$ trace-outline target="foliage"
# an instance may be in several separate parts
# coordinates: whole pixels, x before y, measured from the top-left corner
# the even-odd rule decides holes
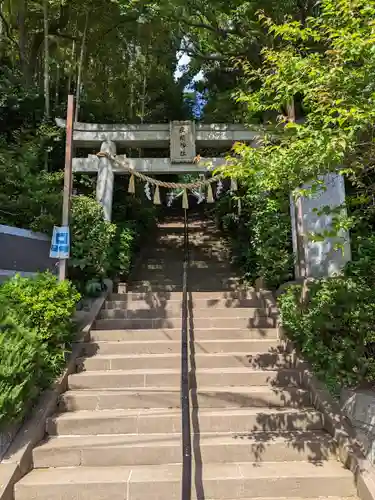
[[[0,223],[50,233],[54,224],[60,220],[61,210],[62,173],[57,170],[61,167],[62,131],[50,124],[42,121],[43,117],[43,96],[36,85],[25,86],[20,71],[4,65],[0,70],[0,183],[1,187],[0,196]]]
[[[270,125],[262,147],[253,148],[242,145],[236,145],[236,153],[242,158],[233,167],[240,176],[249,177],[263,190],[283,189],[294,190],[307,181],[316,181],[319,175],[333,171],[340,170],[358,179],[373,169],[368,154],[373,151],[372,126],[375,116],[373,98],[375,89],[372,76],[375,69],[374,36],[373,29],[375,10],[375,3],[362,0],[322,0],[320,16],[307,18],[305,24],[295,21],[276,24],[268,18],[262,18],[269,34],[277,43],[271,48],[264,48],[262,52],[262,66],[256,71],[246,62],[243,67],[247,75],[248,89],[237,93],[238,100],[247,105],[250,116],[260,113],[283,117],[276,126]],[[286,107],[293,104],[301,104],[304,120],[285,121]]]
[[[137,192],[135,195],[129,195],[124,187],[125,182],[116,182],[113,203],[113,221],[117,226],[122,227],[123,224],[128,224],[132,221],[133,226],[140,238],[143,238],[156,228],[156,221],[158,210],[157,206],[147,200],[143,191],[144,186],[136,184]]]
[[[96,279],[101,280],[108,276],[110,268],[110,254],[116,231],[116,225],[104,220],[103,209],[99,203],[92,198],[84,196],[74,196],[72,202],[72,209],[71,230],[72,240],[71,245],[70,274],[73,280],[83,284],[92,279]]]
[[[287,16],[304,22],[307,16],[317,10],[315,1],[307,0],[214,0],[208,3],[202,0],[162,0],[132,2],[131,5],[143,6],[145,15],[160,19],[181,35],[180,51],[191,57],[191,61],[183,70],[183,78],[190,80],[198,74],[198,81],[195,86],[197,93],[203,93],[207,100],[202,119],[206,121],[221,122],[230,122],[244,119],[245,106],[234,103],[231,94],[234,89],[243,87],[243,68],[235,67],[234,60],[240,57],[244,59],[254,68],[258,68],[261,63],[261,51],[264,46],[273,45],[274,41],[264,28],[257,15],[259,10],[272,17],[275,22],[280,22]],[[129,10],[129,1],[119,0],[125,12]]]
[[[5,424],[21,418],[24,414],[27,403],[33,401],[37,396],[43,380],[43,366],[47,357],[47,353],[45,347],[37,338],[34,331],[30,331],[17,323],[15,318],[7,312],[5,304],[1,303],[0,308],[0,427]]]
[[[5,64],[0,68],[0,107],[1,111],[0,116],[0,135],[4,137],[10,142],[14,139],[13,135],[14,131],[20,130],[22,128],[30,130],[37,129],[43,118],[43,95],[35,84],[25,87],[22,80],[22,75],[20,71]]]
[[[3,284],[0,289],[0,296],[5,299],[8,305],[17,311],[17,321],[27,328],[36,329],[37,335],[42,341],[47,343],[52,348],[58,347],[71,341],[72,325],[71,319],[80,296],[69,281],[58,282],[56,277],[49,272],[45,272],[32,279],[17,276]]]
[[[101,290],[101,284],[104,278],[111,277],[126,278],[130,271],[134,255],[139,249],[142,240],[154,229],[156,221],[155,216],[155,208],[142,205],[142,199],[137,197],[125,196],[119,199],[119,193],[115,193],[115,201],[113,209],[113,223],[105,221],[102,207],[95,199],[82,195],[73,197],[71,229],[72,235],[72,245],[69,274],[82,292],[86,294],[93,295]]]
[[[334,231],[355,225],[355,236],[372,228],[374,221],[374,150],[373,133],[375,89],[372,76],[375,69],[374,34],[375,3],[362,0],[323,0],[315,17],[308,17],[304,22],[293,20],[276,23],[266,16],[261,17],[264,27],[273,43],[263,47],[261,64],[257,70],[245,57],[240,65],[246,76],[236,95],[238,101],[247,106],[248,123],[260,116],[268,120],[263,129],[264,134],[257,148],[240,143],[234,146],[235,157],[226,169],[226,174],[236,176],[256,193],[265,193],[272,198],[277,193],[309,194],[302,187],[308,183],[311,191],[319,189],[320,175],[332,172],[341,172],[351,183],[351,192],[346,204],[350,211],[350,219],[335,218]],[[346,266],[343,275],[332,279],[320,280],[312,285],[307,303],[300,303],[300,288],[291,289],[279,299],[284,325],[319,375],[336,388],[341,383],[352,384],[364,377],[373,378],[374,368],[367,352],[368,346],[373,340],[374,312],[371,294],[374,285],[372,269],[373,263],[374,241],[368,238],[354,244],[356,260]],[[293,122],[293,107],[297,120]],[[267,225],[262,233],[267,235]]]
[[[73,315],[80,296],[69,281],[59,282],[51,273],[43,273],[32,279],[16,276],[0,286],[0,426],[18,420],[24,416],[41,391],[49,385],[65,365],[65,354],[73,339],[74,333]]]
[[[116,189],[114,196],[113,216],[113,220],[116,225],[116,234],[111,254],[111,276],[126,279],[130,272],[134,256],[140,249],[142,244],[148,239],[155,229],[156,225],[157,208],[145,199],[144,193],[139,192],[134,196],[130,196],[124,192],[124,187],[120,184]]]
[[[352,386],[364,379],[373,380],[375,375],[375,362],[371,348],[375,339],[375,305],[373,298],[375,251],[375,237],[371,237],[359,243],[359,259],[347,264],[342,275],[318,280],[309,286],[308,298],[305,302],[301,300],[301,286],[290,286],[285,293],[279,297],[279,303],[283,325],[290,339],[295,341],[301,352],[312,365],[315,371],[332,389],[337,391],[342,385]]]
[[[374,265],[375,259],[375,235],[371,235],[366,237],[360,236],[352,240],[352,245],[354,245],[356,249],[356,260],[351,261],[346,264],[345,275],[355,279],[365,279],[366,283],[371,289],[375,290],[375,269]]]
[[[118,277],[127,277],[130,271],[135,248],[137,241],[137,234],[133,223],[131,222],[127,224],[126,223],[117,226],[116,237],[114,242],[112,254],[111,258],[112,262],[111,269],[112,274]]]
[[[230,238],[234,259],[241,269],[245,278],[253,282],[256,278],[262,277],[269,288],[276,288],[281,284],[291,278],[293,261],[291,243],[291,226],[288,200],[288,196],[259,194],[249,188],[240,193],[241,207],[241,217],[237,213],[237,202],[228,195],[218,203],[217,214],[222,227]]]
[[[30,137],[21,142],[19,141],[2,148],[0,138],[0,223],[23,228],[50,233],[53,227],[61,217],[62,173],[44,171],[43,160],[40,156],[40,146],[44,139],[40,137]]]
[[[163,18],[143,15],[143,8],[131,8],[122,13],[118,3],[101,0],[75,2],[71,0],[21,0],[15,1],[5,0],[0,7],[0,223],[51,233],[52,225],[60,223],[64,134],[52,124],[56,117],[65,117],[67,95],[81,89],[78,118],[82,121],[113,123],[165,122],[171,119],[189,118],[189,108],[184,102],[184,81],[175,81],[176,55],[181,39],[176,29]],[[49,36],[45,45],[44,22],[47,21]],[[43,4],[47,4],[47,19],[44,19]],[[83,36],[86,21],[88,27],[86,40]],[[48,100],[50,114],[45,113]]]
[[[183,94],[184,83],[174,82],[173,75],[176,63],[176,54],[181,38],[177,28],[165,17],[161,18],[140,4],[121,10],[119,3],[99,0],[75,2],[71,0],[47,0],[47,19],[49,35],[49,42],[47,74],[49,85],[49,99],[52,116],[61,116],[68,92],[76,92],[78,84],[78,73],[81,77],[81,95],[80,104],[82,121],[117,122],[164,121],[169,119],[180,110],[184,113]],[[39,97],[35,112],[41,120],[44,116],[44,106],[47,98],[44,78],[46,69],[43,49],[44,35],[44,15],[41,0],[20,0],[15,2],[4,1],[1,6],[0,57],[13,75],[17,74],[21,94],[26,89],[37,89]],[[17,98],[17,93],[12,91],[12,97]],[[83,35],[87,24],[86,38]]]
[[[290,279],[292,275],[292,267],[293,261],[291,243],[291,223],[289,213],[289,198],[283,193],[271,196],[267,193],[259,194],[248,192],[243,199],[250,209],[249,220],[245,223],[249,230],[250,238],[250,245],[254,256],[255,266],[255,275],[263,278],[265,282],[270,288],[274,288]]]

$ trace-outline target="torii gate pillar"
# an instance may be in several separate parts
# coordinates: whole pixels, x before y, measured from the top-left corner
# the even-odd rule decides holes
[[[100,157],[99,162],[97,179],[96,196],[97,200],[103,207],[105,221],[111,221],[113,199],[114,179],[114,175],[111,162],[107,157]],[[112,155],[116,155],[116,144],[112,141],[106,141],[102,143],[100,152]]]

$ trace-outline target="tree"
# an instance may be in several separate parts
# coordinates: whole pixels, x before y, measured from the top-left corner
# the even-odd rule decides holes
[[[262,11],[276,22],[281,22],[288,16],[305,22],[307,16],[316,10],[316,2],[309,0],[261,0],[216,0],[208,3],[201,0],[175,0],[171,2],[164,0],[156,0],[152,2],[146,0],[130,3],[136,4],[138,9],[142,8],[145,15],[161,18],[172,27],[180,37],[180,50],[192,58],[189,67],[189,73],[193,75],[201,70],[206,78],[196,86],[198,92],[204,91],[208,101],[204,111],[204,119],[208,121],[216,120],[223,121],[242,120],[243,116],[242,107],[235,104],[231,96],[231,92],[242,85],[244,75],[241,67],[235,67],[235,61],[240,57],[254,68],[258,68],[261,63],[261,52],[264,47],[275,43],[274,38],[270,36],[260,21],[257,12]],[[124,0],[120,0],[124,10],[129,9],[129,3]]]
[[[45,46],[44,55],[44,86],[45,108],[45,116],[46,120],[50,120],[50,76],[49,53],[49,32],[48,9],[48,0],[43,0],[43,10],[44,32],[44,48]]]
[[[262,18],[269,34],[280,43],[274,48],[264,48],[262,52],[263,65],[257,70],[248,65],[243,66],[247,76],[248,92],[240,91],[237,95],[238,100],[247,105],[249,117],[261,113],[279,114],[277,122],[269,123],[268,130],[272,133],[259,149],[239,145],[236,150],[242,159],[232,167],[240,175],[253,178],[263,190],[284,188],[291,189],[297,188],[304,182],[316,179],[319,175],[332,171],[341,171],[359,182],[373,170],[373,124],[375,116],[374,98],[375,86],[373,79],[375,61],[373,24],[375,15],[375,1],[323,0],[321,4],[321,14],[317,17],[308,17],[304,25],[296,20],[277,25],[268,18]],[[291,122],[286,120],[286,106],[293,100],[300,101],[303,109],[303,121]],[[364,192],[369,193],[373,186],[364,187]]]
[[[181,40],[176,25],[154,16],[142,16],[143,8],[135,6],[122,12],[118,4],[104,0],[74,2],[70,0],[2,0],[0,4],[0,92],[1,96],[0,133],[0,176],[3,182],[0,192],[1,206],[0,218],[3,223],[48,231],[60,216],[61,170],[63,166],[63,135],[54,125],[54,118],[64,116],[67,94],[73,92],[77,94],[77,116],[81,121],[112,122],[166,122],[172,119],[187,118],[190,111],[184,100],[184,83],[175,81],[176,55]]]

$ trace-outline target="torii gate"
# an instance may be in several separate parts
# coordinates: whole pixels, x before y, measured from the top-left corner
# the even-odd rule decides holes
[[[196,163],[197,150],[209,147],[230,150],[235,142],[244,142],[256,146],[260,134],[238,124],[196,124],[191,121],[174,121],[168,124],[140,124],[136,125],[118,124],[113,125],[103,124],[74,123],[73,146],[84,148],[91,148],[115,156],[118,149],[126,147],[139,148],[169,148],[169,158],[128,158],[124,155],[116,155],[120,162],[113,163],[104,156],[89,155],[85,158],[73,158],[73,172],[97,173],[97,199],[103,207],[105,219],[111,220],[114,179],[114,174],[128,172],[130,168],[146,174],[168,174],[200,172],[205,173],[205,163],[217,168],[225,163],[225,158],[202,158]],[[331,275],[338,272],[351,257],[349,236],[345,237],[345,252],[335,248],[336,240],[330,237],[321,242],[314,242],[308,239],[308,233],[326,228],[330,228],[332,221],[330,216],[317,214],[316,209],[325,205],[340,206],[345,200],[345,188],[342,176],[335,174],[328,174],[321,179],[325,185],[325,189],[316,199],[300,198],[296,204],[291,198],[291,211],[293,246],[296,257],[296,277],[302,277]],[[55,123],[62,128],[66,128],[66,121],[58,118]],[[123,168],[120,163],[126,164]]]
[[[225,158],[201,158],[199,163],[196,159],[197,151],[205,147],[217,147],[230,149],[236,141],[255,144],[257,134],[241,125],[225,124],[196,124],[191,121],[174,121],[169,124],[110,125],[75,123],[74,127],[73,142],[75,147],[92,148],[104,153],[115,155],[118,149],[126,147],[139,148],[169,148],[170,154],[168,158],[128,158],[124,155],[117,155],[118,160],[126,160],[126,164],[134,170],[149,174],[170,174],[199,172],[203,173],[206,162],[216,168],[225,163]],[[105,218],[111,221],[114,174],[126,172],[125,167],[121,168],[119,164],[113,165],[107,158],[89,154],[87,158],[73,158],[73,172],[97,173],[97,199],[103,206]],[[56,119],[57,126],[65,128],[66,124],[65,120]]]

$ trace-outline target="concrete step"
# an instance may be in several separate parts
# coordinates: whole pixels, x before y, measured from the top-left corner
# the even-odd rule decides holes
[[[77,372],[88,371],[132,370],[163,369],[179,369],[181,365],[181,356],[177,352],[168,354],[122,355],[121,354],[103,355],[99,354],[88,358],[79,358],[77,361]],[[296,366],[296,358],[291,354],[282,354],[262,353],[250,355],[239,352],[233,352],[229,353],[199,353],[194,356],[194,365],[196,369],[215,368],[247,367],[257,369],[291,368]],[[303,364],[298,361],[299,368]]]
[[[189,233],[193,235],[201,233],[204,235],[211,234],[216,234],[216,239],[222,238],[214,224],[210,226],[204,224],[200,221],[190,223],[189,220],[188,225]],[[158,235],[162,236],[172,234],[180,234],[183,239],[184,232],[184,225],[182,220],[179,224],[176,222],[172,224],[164,224],[158,225]]]
[[[181,328],[175,329],[161,329],[139,330],[91,330],[90,335],[92,341],[148,341],[155,341],[168,340],[179,341],[181,338]],[[276,340],[278,337],[277,329],[273,328],[267,329],[224,329],[217,328],[213,329],[194,329],[194,337],[195,341],[213,340],[267,340]]]
[[[85,356],[92,356],[98,353],[107,355],[110,354],[153,354],[176,353],[181,353],[181,345],[180,341],[167,340],[143,341],[116,341],[90,342],[82,344],[83,352]],[[279,353],[285,352],[279,340],[265,339],[237,339],[216,340],[204,340],[194,342],[195,353],[215,353],[242,352],[247,354],[264,352]]]
[[[181,315],[182,295],[180,294],[179,298],[174,300],[156,296],[152,296],[145,300],[134,300],[132,296],[128,299],[127,294],[122,294],[120,300],[110,300],[105,302],[104,309],[119,309],[127,311],[152,310],[156,310],[175,311]],[[200,310],[208,310],[209,312],[219,310],[229,310],[233,308],[239,312],[246,312],[249,307],[261,308],[262,302],[260,297],[238,298],[207,298],[196,298],[194,294],[192,301],[194,316]]]
[[[277,317],[276,313],[271,313],[268,309],[259,307],[260,308],[227,308],[211,310],[209,308],[193,310],[193,316],[194,322],[202,323],[201,319],[205,319],[208,326],[215,325],[223,319],[226,323],[229,320],[235,321],[242,320],[246,327],[249,320],[253,320],[259,317]],[[102,309],[100,316],[101,319],[116,319],[157,320],[175,321],[174,317],[181,322],[181,316],[182,312],[180,304],[177,309],[167,309],[163,307],[150,308],[146,308],[135,310],[128,310],[119,308],[115,309]]]
[[[227,248],[223,240],[219,241],[216,234],[205,234],[207,233],[197,231],[195,234],[189,236],[189,250],[195,250],[201,253],[216,252],[227,252]],[[148,249],[147,254],[152,254],[157,252],[157,250],[174,252],[184,249],[184,240],[182,235],[166,234],[156,239],[154,247]]]
[[[201,292],[220,291],[224,292],[237,291],[241,291],[246,289],[246,285],[242,285],[235,281],[215,279],[213,276],[212,280],[203,280],[189,281],[189,290],[193,292]],[[153,281],[148,282],[146,281],[132,281],[129,285],[129,291],[140,293],[155,292],[182,292],[182,283],[173,283]]]
[[[160,244],[157,242],[153,248],[148,250],[145,254],[145,260],[147,259],[170,258],[170,262],[179,262],[184,254],[184,249],[183,242],[176,241],[174,242],[171,241]],[[230,262],[230,253],[225,248],[218,246],[213,246],[212,243],[202,246],[191,244],[189,246],[190,260],[205,260],[209,258],[214,258],[214,262]]]
[[[259,298],[259,294],[254,289],[250,287],[244,290],[220,291],[211,291],[207,292],[203,291],[196,291],[191,294],[193,300],[206,300],[210,301],[219,300],[225,300],[229,301],[241,299],[241,300],[250,299],[254,300]],[[126,292],[116,293],[111,294],[110,299],[113,300],[126,300],[129,302],[142,300],[148,303],[156,300],[169,300],[167,301],[177,300],[182,301],[182,296],[181,291],[175,292],[171,292],[159,290],[158,292],[134,292],[130,290]],[[122,286],[121,282],[118,286]]]
[[[137,281],[152,281],[160,279],[164,277],[168,279],[181,279],[183,271],[183,260],[176,263],[172,262],[163,266],[150,266],[138,268],[135,277]],[[209,259],[207,259],[205,266],[196,267],[189,264],[188,271],[188,279],[192,279],[200,276],[204,276],[210,278],[213,276],[216,278],[227,279],[239,279],[231,268],[229,264],[225,267],[224,267],[223,263],[209,265]]]
[[[207,247],[203,248],[195,247],[190,247],[189,256],[191,261],[211,261],[211,264],[215,267],[221,264],[226,265],[231,264],[231,257],[229,252],[221,249],[211,249]],[[184,256],[184,250],[182,246],[174,248],[164,246],[150,250],[144,255],[143,262],[167,260],[173,265],[177,265],[183,262]]]
[[[230,283],[236,285],[243,283],[243,279],[237,276],[229,275],[225,272],[226,273],[221,272],[217,273],[210,271],[210,269],[195,269],[193,270],[188,270],[188,279],[196,277],[203,276],[214,282],[215,281],[225,283]],[[153,274],[155,271],[151,271],[147,276],[142,277],[134,276],[131,281],[132,285],[148,285],[153,283],[158,280],[158,276],[154,276]],[[182,279],[183,261],[180,262],[181,267],[176,274],[171,277],[166,279],[166,283],[170,285],[177,283]],[[166,268],[165,272],[162,272],[161,277],[165,276],[168,273]],[[178,281],[173,281],[176,277]],[[175,263],[171,262],[174,267]],[[170,267],[167,269],[175,269]],[[157,273],[161,271],[156,271]]]
[[[309,497],[313,491],[316,497],[322,496],[355,497],[356,491],[352,473],[333,460],[321,463],[307,462],[289,462],[218,464],[207,464],[202,468],[198,462],[193,471],[193,499],[211,498],[217,500],[232,500],[236,498],[272,497],[301,498]],[[181,500],[181,465],[175,465],[126,467],[82,467],[35,469],[18,483],[15,488],[16,500],[78,500],[142,500],[149,497],[152,490],[152,500]]]
[[[58,437],[51,438],[44,442],[33,450],[33,463],[35,468],[88,466],[86,467],[97,467],[156,465],[182,463],[182,450],[181,433],[146,434]],[[307,431],[309,432],[269,433],[206,433],[194,434],[192,438],[192,448],[196,462],[200,461],[205,464],[243,462],[278,462],[289,461],[294,462],[311,460],[316,461],[330,460],[336,458],[336,450],[331,437],[327,433]]]
[[[272,328],[277,326],[277,316],[266,316],[264,311],[262,317],[257,311],[254,317],[217,317],[213,315],[210,317],[194,318],[194,327],[199,329],[206,328],[236,328],[240,329],[253,328]],[[164,329],[173,328],[171,329],[181,328],[182,321],[181,316],[172,318],[168,317],[148,318],[144,318],[140,317],[136,318],[118,319],[100,319],[95,322],[95,329],[104,330],[137,329]]]
[[[188,284],[190,290],[190,285],[200,285],[208,283],[211,285],[217,284],[219,290],[228,283],[240,286],[242,282],[235,278],[230,278],[231,274],[226,271],[220,270],[219,271],[215,270],[193,269],[188,271]],[[145,270],[137,271],[136,275],[132,276],[130,283],[131,283],[131,287],[134,282],[155,283],[173,285],[182,285],[183,268],[181,263],[181,269],[178,271],[173,269],[169,269],[164,271],[147,271]]]
[[[151,292],[145,293],[133,292],[128,289],[128,284],[124,283],[119,283],[118,286],[119,290],[117,293],[113,293],[109,295],[109,300],[114,301],[127,301],[129,304],[135,301],[142,301],[148,303],[154,303],[154,301],[182,301],[182,292]]]
[[[181,432],[181,410],[167,409],[135,410],[102,410],[69,412],[56,415],[48,419],[46,430],[49,435],[99,435],[156,433]],[[192,416],[192,429],[196,431],[198,422],[200,432],[237,432],[276,431],[321,430],[323,426],[321,414],[312,409],[297,409],[289,408],[283,409],[261,408],[222,408],[220,409],[194,409]]]
[[[163,369],[123,370],[99,371],[88,371],[70,375],[68,379],[69,389],[94,389],[140,387],[179,387],[181,383],[181,373],[179,369]],[[202,369],[197,372],[190,372],[190,387],[194,388],[208,385],[212,387],[226,385],[239,387],[244,386],[265,386],[270,384],[276,387],[293,386],[299,386],[302,382],[303,371],[297,369],[257,370],[245,367],[234,367],[230,368],[210,368]]]
[[[181,262],[176,263],[170,262],[170,259],[166,258],[162,258],[156,259],[148,258],[140,265],[140,269],[149,271],[158,270],[163,270],[171,267],[177,270],[181,268]],[[224,270],[232,272],[233,271],[232,267],[229,263],[225,262],[221,262],[213,263],[209,259],[203,260],[194,260],[190,259],[189,264],[189,270],[202,269],[210,269],[214,272],[217,270]]]
[[[216,277],[212,272],[210,282],[215,283],[219,283],[231,285],[236,286],[240,285],[243,281],[241,278],[234,276],[223,276],[225,277],[220,276]],[[135,276],[131,281],[132,287],[139,287],[146,286],[161,285],[157,281],[149,278],[143,278],[139,279]],[[173,279],[168,279],[165,284],[172,285],[177,284],[181,284],[178,282],[176,283]],[[182,271],[180,277],[182,282]]]
[[[150,387],[146,388],[142,386],[123,389],[70,390],[62,395],[59,402],[59,411],[70,411],[124,409],[180,408],[180,389],[175,387]],[[220,387],[203,387],[191,390],[191,408],[262,408],[266,407],[277,408],[299,408],[311,405],[309,391],[295,387],[274,388],[267,386],[255,387],[232,387],[224,385]]]
[[[189,225],[189,232],[195,232],[202,231],[206,235],[208,231],[217,234],[217,238],[221,238],[221,235],[218,230],[217,227],[213,221],[209,219],[203,219],[203,215],[199,214],[189,214],[188,227]],[[163,222],[158,224],[158,230],[162,235],[163,231],[168,234],[170,230],[171,231],[180,231],[183,235],[184,225],[182,218],[177,218],[167,222]]]
[[[226,251],[226,247],[223,241],[218,241],[216,235],[197,232],[189,238],[189,249],[193,250],[195,249],[203,251]],[[160,251],[167,250],[174,251],[179,248],[184,249],[184,237],[180,234],[176,235],[172,234],[166,234],[156,239],[154,247],[151,249],[151,253],[160,250]]]

